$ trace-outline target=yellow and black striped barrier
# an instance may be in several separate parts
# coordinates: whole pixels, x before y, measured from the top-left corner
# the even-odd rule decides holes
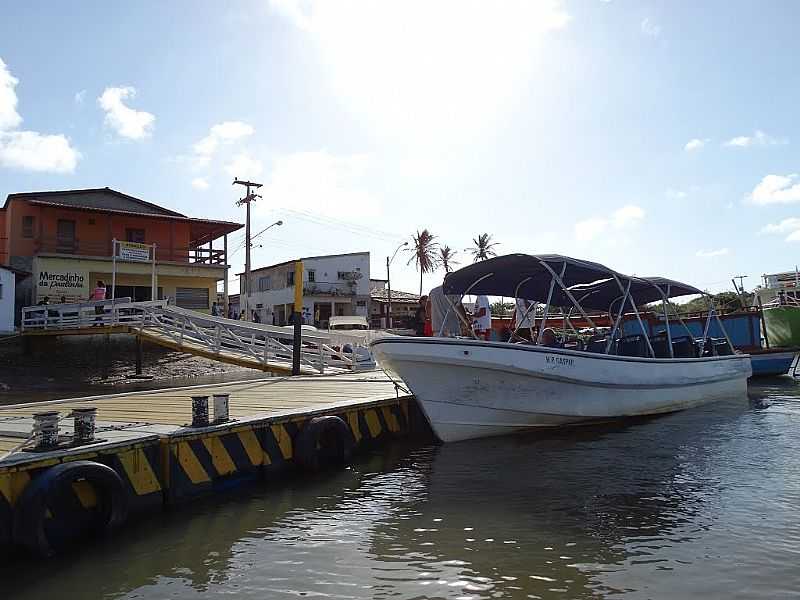
[[[408,397],[322,413],[311,413],[303,415],[213,426],[194,431],[187,428],[145,441],[26,463],[17,467],[0,468],[0,555],[19,545],[31,547],[20,535],[20,522],[31,522],[29,506],[20,506],[32,502],[28,496],[57,470],[64,471],[68,462],[77,467],[103,469],[115,480],[117,498],[124,497],[125,516],[159,508],[164,504],[178,503],[205,494],[224,491],[245,481],[277,477],[284,471],[302,464],[296,457],[297,443],[304,428],[317,417],[339,416],[349,430],[354,448],[367,446],[390,436],[408,435],[415,427],[419,409]],[[107,518],[110,492],[90,476],[68,481],[70,490],[51,494],[59,500],[43,505],[43,534],[55,548],[59,541],[74,537],[91,528],[98,515]],[[28,531],[28,538],[36,537]]]

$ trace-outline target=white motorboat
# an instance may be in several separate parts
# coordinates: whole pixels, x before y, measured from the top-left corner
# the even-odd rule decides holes
[[[679,318],[670,322],[667,298],[704,292],[691,286],[662,278],[640,278],[623,275],[599,264],[555,255],[532,256],[516,254],[483,261],[447,275],[442,288],[447,295],[482,294],[523,298],[534,302],[533,332],[540,313],[542,325],[553,306],[577,308],[586,323],[594,324],[585,310],[606,312],[613,327],[607,332],[568,347],[542,344],[546,328],[532,334],[532,343],[491,342],[457,338],[385,338],[372,341],[371,351],[380,366],[406,383],[417,398],[437,437],[445,442],[505,434],[541,427],[671,412],[745,394],[751,370],[750,355],[734,353],[729,340],[713,340],[706,335],[712,318],[724,329],[711,304],[704,338],[695,339]],[[665,328],[657,337],[647,337],[636,306],[657,301],[663,301]],[[639,325],[638,334],[626,330],[622,323]],[[563,311],[563,320],[569,325],[570,313]]]

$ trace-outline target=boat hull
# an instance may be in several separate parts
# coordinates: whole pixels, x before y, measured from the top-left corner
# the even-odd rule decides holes
[[[754,352],[751,355],[752,377],[784,375],[788,373],[792,365],[796,355],[796,351],[792,350],[783,351],[765,350],[766,351]]]
[[[800,307],[792,306],[775,306],[763,308],[764,325],[770,346],[775,347],[793,347],[800,346]]]
[[[751,372],[749,355],[692,359],[639,359],[514,344],[432,338],[381,339],[372,344],[372,352],[380,366],[404,381],[414,394],[438,438],[445,442],[507,434],[542,427],[550,427],[592,421],[672,412],[746,393],[746,381]]]

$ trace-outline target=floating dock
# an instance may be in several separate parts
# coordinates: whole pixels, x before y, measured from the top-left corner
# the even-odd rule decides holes
[[[0,554],[15,554],[22,550],[44,556],[58,553],[89,532],[114,530],[131,516],[229,489],[243,482],[273,478],[289,470],[305,469],[313,471],[325,465],[346,462],[352,451],[381,440],[427,430],[412,396],[382,373],[375,371],[326,376],[274,377],[263,380],[148,391],[14,405],[0,410]],[[192,398],[228,394],[229,421],[198,426]],[[57,445],[46,448],[36,447],[31,437],[35,413],[58,410],[61,420]],[[72,412],[97,408],[93,442],[77,445]]]

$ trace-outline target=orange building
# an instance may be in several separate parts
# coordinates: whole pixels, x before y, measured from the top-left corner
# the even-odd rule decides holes
[[[176,305],[207,312],[216,298],[217,282],[227,279],[227,235],[243,226],[238,223],[193,218],[108,188],[9,194],[0,212],[0,264],[31,273],[31,277],[18,284],[16,296],[17,313],[22,306],[35,304],[47,295],[51,303],[59,302],[62,296],[69,302],[87,300],[98,279],[104,281],[108,288],[107,297],[111,297],[113,240],[155,245],[157,293],[159,299],[170,298]],[[115,297],[133,297],[137,301],[151,299],[152,263],[117,261]]]

